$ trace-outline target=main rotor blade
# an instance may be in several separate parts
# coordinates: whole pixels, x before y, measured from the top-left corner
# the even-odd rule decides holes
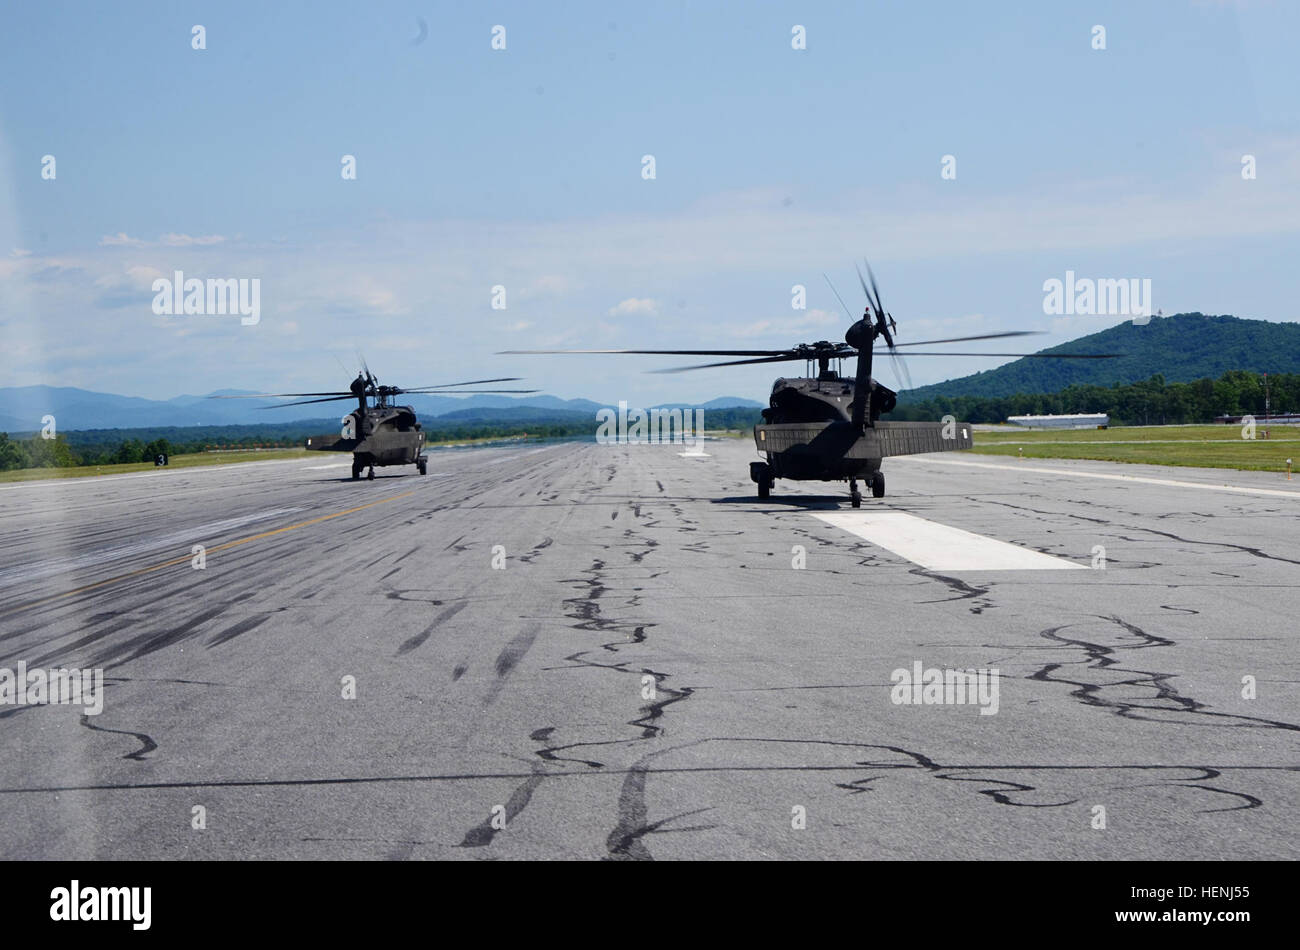
[[[804,355],[779,355],[750,359],[739,360],[653,370],[648,371],[654,373],[675,373],[715,367],[770,363],[788,361],[804,361],[810,358]]]
[[[423,390],[429,390],[463,386],[477,385],[511,381],[518,381],[523,378],[517,377],[507,377],[505,378],[498,378],[467,381],[445,384],[434,384],[418,387],[406,388],[402,386],[402,391],[407,392],[415,392]]]
[[[892,334],[888,324],[892,318],[884,310],[876,282],[868,260],[864,259],[871,284],[871,292],[867,292],[866,283],[862,279],[861,269],[858,269],[858,275],[863,284],[864,293],[867,293],[868,301],[874,306],[875,314],[874,322],[878,333],[883,337],[887,347],[892,349],[895,345]]]
[[[772,350],[644,350],[622,349],[602,349],[598,350],[532,350],[498,351],[496,355],[576,354],[625,354],[670,355],[722,356],[774,356],[791,353],[790,349]]]
[[[878,309],[877,304],[873,300],[865,279],[860,268],[855,260],[855,270],[859,278],[860,283],[870,309],[874,311]]]
[[[878,312],[882,314],[885,312],[883,306],[874,275],[868,261],[864,257],[864,263],[866,266],[871,286],[875,299],[875,306]]]
[[[996,333],[928,341],[905,342],[895,344],[896,347],[909,347],[925,345],[934,345],[955,342],[961,342],[1022,336],[1029,335],[1041,335],[1047,331],[1009,331]]]
[[[944,352],[940,351],[920,352],[909,351],[906,355],[910,357],[923,355],[928,356],[998,357],[1043,358],[1092,359],[1101,359],[1116,358],[1126,354],[1065,354],[1043,353],[983,353],[961,352]]]
[[[777,356],[703,364],[648,371],[661,374],[683,372],[707,368],[817,359],[804,354],[790,354]],[[1115,358],[1124,354],[1059,354],[1037,353],[1032,354],[915,352],[909,351],[906,356],[960,356],[977,357],[981,356],[1002,357],[1097,359]],[[901,360],[897,360],[901,368],[901,375],[907,383],[907,388],[911,388],[910,376]],[[829,354],[832,359],[852,358],[857,353],[852,351],[840,354]],[[896,358],[902,355],[889,352]]]
[[[413,394],[437,395],[446,393],[465,394],[489,394],[534,393],[541,392],[541,390],[531,389],[496,389],[492,390],[440,390],[431,393],[423,392]],[[414,391],[406,390],[400,390],[398,394],[412,393]]]
[[[905,389],[910,389],[914,388],[910,375],[905,362],[901,354],[899,354],[894,346],[890,346],[887,351],[896,375]]]
[[[349,393],[349,394],[320,399],[301,400],[301,401],[277,404],[269,406],[257,407],[259,410],[272,409],[277,409],[300,405],[325,402],[347,400],[354,400],[356,397]]]
[[[266,398],[318,396],[349,396],[352,394],[347,391],[337,391],[333,392],[305,393],[291,393],[269,394],[261,393],[257,394],[235,395],[212,395],[206,398],[218,399],[261,398]]]

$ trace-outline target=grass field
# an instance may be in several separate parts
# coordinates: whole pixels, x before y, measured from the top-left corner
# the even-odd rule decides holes
[[[305,449],[290,448],[236,451],[221,451],[171,455],[166,469],[172,469],[285,459],[314,458],[337,455],[343,460],[351,460],[351,455],[344,453],[309,452]],[[40,480],[89,477],[160,470],[151,462],[94,466],[78,466],[62,468],[32,468],[0,472],[0,483]],[[485,437],[469,439],[452,439],[426,442],[426,448],[451,447],[524,441],[517,437]]]
[[[304,449],[286,448],[276,449],[183,454],[169,456],[168,469],[172,469],[280,459],[305,458],[310,454]],[[151,462],[92,466],[22,469],[0,472],[0,483],[33,480],[90,477],[102,475],[152,471],[157,467]]]
[[[1268,427],[1269,438],[1264,439],[1265,427],[1258,424],[1254,441],[1242,439],[1240,426],[1212,426],[1119,427],[1102,430],[1031,430],[1009,427],[995,431],[976,430],[974,453],[1014,457],[1034,458],[1088,459],[1132,463],[1285,472],[1288,457],[1300,462],[1300,428],[1276,425]]]

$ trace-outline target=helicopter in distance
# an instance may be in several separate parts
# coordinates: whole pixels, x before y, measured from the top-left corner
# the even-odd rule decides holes
[[[909,343],[895,343],[896,320],[883,307],[869,262],[870,290],[860,268],[857,273],[867,302],[862,316],[847,329],[844,343],[818,341],[780,350],[547,350],[503,351],[509,354],[578,353],[713,356],[742,358],[652,371],[670,373],[718,367],[796,361],[806,362],[805,377],[779,378],[773,383],[768,407],[762,410],[762,422],[754,427],[755,446],[766,460],[750,462],[750,477],[757,485],[758,499],[768,499],[775,480],[848,481],[852,508],[862,506],[858,480],[866,481],[876,499],[885,496],[885,482],[880,463],[887,457],[973,448],[970,425],[948,418],[941,422],[881,421],[880,417],[896,408],[897,394],[872,377],[873,346],[882,337],[900,378],[911,383],[900,352],[902,348],[1033,335],[1039,331],[1011,331]],[[907,356],[978,356],[1077,359],[1108,359],[1118,354],[922,352],[908,351]],[[851,376],[842,375],[842,359],[857,357],[856,372]],[[854,320],[841,296],[830,284],[849,320]]]
[[[375,479],[375,467],[414,464],[420,476],[427,474],[427,456],[423,454],[425,434],[412,407],[391,403],[393,397],[403,394],[513,394],[534,393],[538,390],[506,389],[460,389],[455,387],[474,386],[504,382],[519,381],[517,377],[486,379],[411,388],[381,385],[365,365],[346,391],[330,392],[230,395],[214,396],[209,398],[274,398],[317,397],[258,408],[277,409],[308,404],[356,399],[358,407],[343,418],[341,435],[312,436],[306,440],[306,449],[314,451],[352,452],[351,478],[358,481],[362,471],[368,469],[367,479]]]

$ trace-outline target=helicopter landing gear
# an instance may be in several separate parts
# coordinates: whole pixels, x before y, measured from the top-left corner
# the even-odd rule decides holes
[[[375,476],[374,467],[370,466],[368,470],[367,479],[370,480],[374,480]]]
[[[885,493],[885,480],[882,472],[877,471],[873,476],[871,482],[871,487],[873,498],[879,498],[884,497]]]
[[[856,479],[850,479],[851,504],[854,509],[861,508],[862,495],[858,488]]]
[[[422,456],[416,459],[416,465],[419,475],[423,476],[427,474],[427,458]]]
[[[355,460],[352,464],[351,475],[352,480],[359,480],[361,471],[364,466],[361,462]]]
[[[767,463],[755,462],[750,467],[751,479],[758,484],[758,499],[765,499],[769,498],[773,480],[771,468]]]

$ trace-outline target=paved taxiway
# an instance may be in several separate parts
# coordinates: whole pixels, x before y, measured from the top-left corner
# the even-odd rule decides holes
[[[1276,475],[948,455],[886,461],[889,496],[865,501],[860,515],[896,514],[924,521],[831,523],[816,515],[851,512],[842,486],[778,482],[772,499],[759,503],[746,474],[752,442],[709,443],[707,458],[682,457],[674,447],[562,445],[433,452],[428,477],[393,468],[374,481],[349,482],[345,460],[278,462],[0,487],[0,667],[102,667],[106,681],[103,714],[87,717],[71,706],[0,706],[0,854],[7,858],[819,858],[1236,858],[1300,856],[1300,649],[1300,486]],[[999,708],[891,703],[891,672],[922,667],[1000,670]],[[944,570],[923,566],[948,537],[986,549],[995,541],[1076,569]],[[205,545],[206,568],[192,569],[192,545]],[[355,677],[357,698],[342,698],[344,677]],[[1257,698],[1243,698],[1243,677],[1253,677]]]

